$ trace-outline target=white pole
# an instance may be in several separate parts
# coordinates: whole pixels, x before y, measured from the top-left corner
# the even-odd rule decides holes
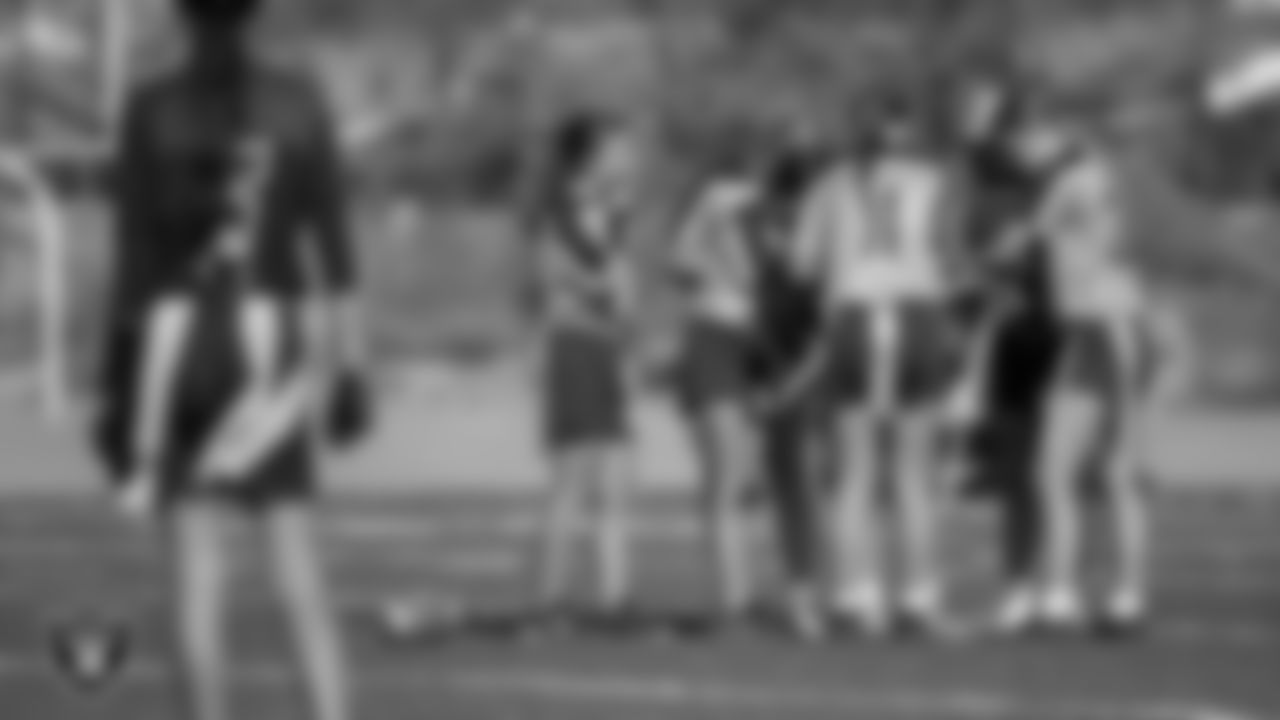
[[[14,148],[2,148],[0,152],[0,172],[17,186],[27,206],[24,217],[36,262],[38,278],[37,297],[38,327],[37,378],[42,409],[48,419],[56,421],[66,417],[69,405],[65,264],[66,227],[56,196],[30,158]]]

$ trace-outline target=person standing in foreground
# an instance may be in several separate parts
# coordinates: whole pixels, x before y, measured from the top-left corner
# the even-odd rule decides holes
[[[536,259],[543,339],[541,382],[544,439],[551,459],[551,486],[546,508],[536,629],[550,630],[566,621],[571,557],[580,534],[589,521],[592,529],[583,538],[592,541],[598,574],[598,608],[605,617],[617,619],[630,601],[629,452],[627,337],[634,308],[632,279],[624,239],[636,169],[631,139],[599,119],[580,115],[563,122],[554,137],[549,173],[541,187],[530,226]]]
[[[1036,219],[1036,234],[1047,244],[1057,305],[1064,319],[1064,343],[1050,392],[1046,430],[1038,457],[1039,498],[1047,532],[1042,558],[1036,619],[1053,628],[1070,629],[1085,621],[1082,561],[1086,542],[1084,524],[1091,495],[1107,503],[1116,572],[1101,608],[1103,626],[1124,630],[1134,629],[1145,618],[1149,524],[1140,455],[1144,361],[1144,335],[1158,324],[1149,321],[1155,315],[1128,252],[1130,229],[1123,203],[1118,172],[1103,146],[1086,137],[1080,127],[1047,119],[1028,128],[1021,142],[1026,159],[1052,176]]]
[[[312,521],[317,469],[315,421],[319,411],[332,408],[334,377],[360,367],[362,351],[336,138],[319,91],[309,80],[258,61],[250,47],[250,27],[260,5],[254,0],[176,0],[191,42],[189,58],[179,70],[136,89],[128,100],[115,172],[116,262],[98,442],[126,503],[134,510],[154,510],[162,521],[174,587],[180,670],[188,716],[196,720],[229,719],[228,592],[233,576],[228,535],[236,521],[251,520],[262,527],[313,714],[319,720],[345,720],[351,716],[348,674]]]
[[[749,528],[743,497],[757,470],[757,438],[748,406],[755,312],[754,295],[756,264],[748,224],[752,209],[761,201],[759,181],[744,167],[720,168],[699,193],[677,237],[671,271],[683,292],[683,346],[679,372],[679,399],[688,422],[701,478],[703,523],[707,542],[707,559],[716,579],[718,625],[727,625],[742,618],[749,609],[754,587]]]

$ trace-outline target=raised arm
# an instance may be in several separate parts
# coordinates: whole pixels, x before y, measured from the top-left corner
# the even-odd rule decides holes
[[[834,175],[816,181],[801,202],[797,218],[791,260],[792,269],[807,282],[821,283],[830,270],[828,266],[832,259],[831,245],[834,232],[836,195],[838,191],[838,180]]]
[[[691,282],[697,278],[701,268],[705,266],[705,238],[710,229],[711,219],[707,211],[706,192],[704,189],[686,209],[677,227],[674,244],[666,265],[671,277],[679,282]]]
[[[979,279],[979,264],[968,242],[967,232],[970,226],[970,194],[964,174],[946,166],[940,172],[940,187],[933,228],[944,279],[950,288],[961,293],[972,290]]]

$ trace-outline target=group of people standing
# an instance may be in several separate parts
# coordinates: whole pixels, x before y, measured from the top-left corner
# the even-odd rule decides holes
[[[807,639],[842,630],[876,635],[900,627],[934,634],[950,627],[944,555],[946,499],[960,482],[992,487],[1004,511],[1007,592],[996,615],[1003,628],[1079,628],[1090,615],[1084,601],[1084,522],[1096,497],[1106,513],[1113,571],[1097,616],[1110,629],[1136,629],[1148,611],[1148,497],[1141,456],[1147,413],[1185,364],[1176,321],[1130,257],[1131,229],[1120,176],[1106,144],[1070,115],[1009,115],[997,102],[945,131],[908,102],[858,110],[852,141],[830,147],[742,148],[735,160],[708,173],[679,230],[663,276],[681,303],[680,343],[668,375],[698,460],[701,515],[717,619],[733,625],[752,607],[757,584],[743,497],[761,487],[775,509],[789,625]],[[191,46],[183,64],[134,88],[126,103],[113,173],[114,269],[105,323],[95,445],[126,509],[157,520],[169,563],[182,694],[188,717],[215,720],[230,717],[227,642],[233,530],[247,520],[262,533],[315,718],[351,718],[349,676],[312,517],[322,450],[357,441],[369,427],[364,337],[339,154],[332,118],[312,81],[257,55],[251,38],[260,0],[174,0]],[[637,375],[636,329],[644,296],[625,239],[635,203],[636,146],[621,127],[581,117],[565,123],[552,142],[553,161],[527,224],[537,268],[535,305],[545,340],[539,368],[550,471],[538,601],[552,622],[562,615],[576,542],[585,537],[599,567],[599,604],[606,614],[625,612],[632,596],[629,397]]]
[[[1103,137],[1082,117],[1066,111],[1020,108],[1000,93],[982,97],[953,124],[897,98],[858,110],[850,140],[836,147],[743,148],[707,174],[674,240],[664,276],[681,303],[678,350],[663,374],[688,428],[699,474],[702,526],[719,625],[737,623],[755,603],[754,568],[743,495],[763,489],[775,512],[777,544],[785,574],[784,606],[790,627],[808,639],[838,632],[878,635],[897,629],[936,635],[957,628],[948,607],[944,522],[948,496],[961,484],[987,491],[1000,503],[1008,588],[994,615],[998,628],[1136,630],[1148,612],[1148,494],[1142,446],[1149,409],[1185,375],[1185,342],[1175,315],[1136,266],[1122,173]],[[627,389],[638,359],[628,339],[638,309],[634,263],[621,240],[628,209],[626,136],[607,124],[577,117],[560,134],[561,160],[534,234],[545,298],[544,409],[553,462],[541,601],[551,612],[563,605],[569,536],[582,517],[594,528],[603,608],[620,611],[629,598]],[[1111,574],[1096,603],[1085,602],[1084,530],[1095,506],[1104,510]]]

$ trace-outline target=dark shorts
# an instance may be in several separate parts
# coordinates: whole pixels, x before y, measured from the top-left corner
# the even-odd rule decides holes
[[[1051,312],[1035,309],[1028,311],[1021,311],[1006,319],[995,329],[987,372],[988,406],[997,413],[1018,416],[1036,412],[1049,390],[1059,359],[1065,334],[1061,323]]]
[[[1121,387],[1127,369],[1124,356],[1113,334],[1104,323],[1081,320],[1071,320],[1064,325],[1064,343],[1057,378],[1064,386],[1074,389],[1111,395]]]
[[[244,381],[240,349],[230,308],[216,301],[201,307],[177,376],[167,425],[168,443],[161,459],[161,496],[166,502],[207,495],[251,506],[310,497],[316,488],[315,446],[305,427],[284,441],[250,475],[214,489],[203,487],[195,469],[224,415],[235,401]],[[144,336],[137,325],[120,325],[113,330],[107,342],[100,410],[94,435],[97,449],[110,474],[117,479],[127,476],[133,459],[128,454],[129,433],[135,419],[136,384],[143,352]],[[302,324],[300,315],[290,312],[286,324],[286,351],[290,365],[300,358]]]
[[[1065,325],[1064,344],[1059,373],[1060,382],[1071,388],[1104,394],[1109,397],[1122,391],[1140,395],[1154,381],[1160,359],[1153,338],[1131,327],[1131,337],[1120,338],[1118,329],[1110,329],[1103,322],[1072,320]]]
[[[563,329],[553,332],[549,340],[543,378],[543,422],[544,440],[551,449],[560,449],[585,444],[621,442],[628,434],[626,389],[622,356],[617,344],[609,338],[587,331]]]
[[[725,401],[740,400],[751,390],[753,378],[753,346],[749,332],[708,321],[698,321],[688,328],[679,368],[678,391],[681,403],[687,411],[698,413]]]
[[[861,404],[871,401],[875,379],[891,372],[896,379],[890,390],[893,402],[900,407],[912,408],[942,401],[951,390],[962,367],[963,350],[961,334],[954,312],[943,303],[904,303],[892,310],[892,322],[897,324],[898,346],[892,354],[878,351],[873,336],[872,311],[866,307],[854,306],[841,310],[835,321],[828,374],[829,390],[834,400],[841,404]]]

